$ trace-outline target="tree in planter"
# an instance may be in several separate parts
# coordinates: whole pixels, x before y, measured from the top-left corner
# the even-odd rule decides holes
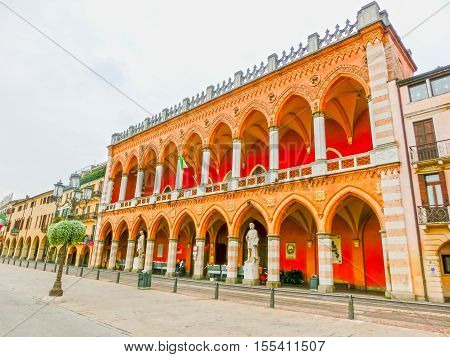
[[[76,245],[82,241],[86,234],[86,226],[78,220],[66,220],[50,225],[48,232],[48,237],[50,245],[55,246],[62,246],[60,250],[58,259],[59,267],[54,285],[48,294],[51,296],[62,296],[63,293],[61,281],[65,257],[68,245]]]

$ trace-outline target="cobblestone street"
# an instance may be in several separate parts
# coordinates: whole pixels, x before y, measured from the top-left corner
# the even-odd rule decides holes
[[[236,303],[228,301],[220,301],[153,290],[140,290],[128,286],[70,276],[63,276],[64,296],[51,302],[47,296],[55,277],[53,273],[38,271],[0,264],[0,334],[10,336],[440,336],[437,333],[378,324],[358,320],[352,321],[348,320]]]

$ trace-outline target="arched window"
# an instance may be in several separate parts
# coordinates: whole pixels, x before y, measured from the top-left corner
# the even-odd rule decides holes
[[[261,165],[256,165],[252,170],[250,174],[250,176],[259,175],[266,173],[266,169]]]

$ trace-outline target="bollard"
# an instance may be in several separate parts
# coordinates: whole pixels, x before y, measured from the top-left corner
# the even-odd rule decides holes
[[[269,307],[272,308],[274,308],[275,302],[275,289],[273,288],[271,288],[270,301]]]
[[[119,283],[120,279],[120,271],[118,271],[117,274],[116,279],[116,283]]]
[[[37,267],[37,259],[35,262],[34,268],[36,271]]]
[[[100,270],[97,270],[96,280],[99,280],[100,274]]]
[[[65,274],[68,275],[69,271],[69,267],[67,264]]]
[[[354,320],[354,308],[353,299],[352,295],[349,295],[348,302],[348,319],[353,320]]]
[[[55,263],[53,268],[53,272],[56,272],[57,268],[57,264]]]
[[[27,261],[27,265],[26,268],[29,268],[29,263],[31,262]]]
[[[81,277],[83,277],[83,267],[81,267],[80,276]]]
[[[219,296],[219,284],[220,283],[216,282],[215,289],[215,294],[214,296],[215,300],[218,300]]]
[[[43,271],[46,271],[46,267],[47,263],[45,262],[44,264]]]
[[[175,278],[174,283],[173,289],[173,293],[177,293],[177,278]]]
[[[19,267],[23,266],[22,265],[22,260],[20,258]]]

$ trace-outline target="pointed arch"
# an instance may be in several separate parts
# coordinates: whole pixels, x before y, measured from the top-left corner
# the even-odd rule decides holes
[[[260,113],[265,120],[265,124],[268,129],[271,125],[270,120],[270,116],[269,112],[265,106],[261,105],[257,102],[252,102],[244,109],[240,117],[237,134],[236,136],[241,139],[243,139],[245,127],[246,122],[256,113]]]
[[[223,125],[228,128],[231,134],[232,137],[233,135],[233,124],[232,126],[233,119],[228,115],[224,114],[220,114],[213,122],[211,129],[210,129],[207,137],[206,144],[207,146],[211,146],[213,144],[212,141],[219,127]]]
[[[113,240],[118,240],[123,231],[128,230],[128,232],[130,232],[129,227],[129,223],[124,217],[120,219],[118,223],[115,227],[113,231]]]
[[[171,222],[167,215],[163,212],[159,212],[153,220],[153,221],[149,226],[149,236],[148,234],[149,239],[154,240],[157,232],[159,228],[160,224],[162,224],[166,223],[169,231],[169,237],[173,236],[172,235],[172,226],[170,222]]]
[[[197,237],[198,229],[198,223],[195,217],[195,216],[189,209],[185,208],[178,215],[175,219],[174,221],[173,230],[173,238],[177,239],[181,229],[181,226],[186,217],[190,217],[193,222],[195,227],[196,235]]]
[[[280,202],[275,210],[273,217],[274,217],[273,222],[273,234],[279,234],[281,225],[285,217],[285,215],[289,208],[297,203],[306,208],[306,209],[312,216],[316,226],[319,226],[320,219],[317,210],[313,204],[313,203],[304,197],[297,194],[292,194]]]
[[[319,100],[318,111],[323,111],[324,107],[324,101],[326,94],[334,84],[338,80],[343,77],[354,79],[356,81],[363,87],[366,97],[370,96],[370,89],[368,85],[369,80],[367,71],[365,71],[362,67],[354,66],[342,66],[344,67],[339,67],[330,73],[324,78],[320,87],[317,93],[317,99]]]
[[[123,172],[123,165],[121,161],[122,160],[117,160],[113,165],[111,170],[110,173],[110,179],[114,179],[118,173],[119,173]]]
[[[321,228],[325,232],[331,232],[331,228],[334,217],[339,206],[347,197],[353,196],[359,199],[368,205],[373,211],[377,217],[382,230],[384,226],[384,217],[383,212],[381,206],[376,199],[366,192],[360,189],[353,186],[347,186],[334,195],[328,202],[323,211],[324,223],[323,227],[319,227],[319,232]]]
[[[139,167],[139,160],[137,156],[138,155],[132,154],[127,160],[123,170],[124,174],[129,174],[130,170],[134,167]]]
[[[102,225],[99,236],[99,241],[104,241],[106,236],[110,231],[113,232],[113,226],[110,220],[106,220]]]
[[[265,222],[260,222],[266,225],[267,231],[270,232],[271,228],[269,225],[270,219],[264,207],[257,202],[253,200],[248,200],[240,206],[233,216],[231,227],[231,236],[239,237],[239,231],[245,218],[247,212],[252,209],[256,210],[262,217]]]
[[[230,219],[225,210],[220,207],[221,206],[214,205],[211,207],[203,214],[199,224],[199,236],[201,237],[205,237],[210,223],[211,218],[216,214],[222,217],[227,226],[228,232],[230,232]]]
[[[145,227],[145,231],[148,232],[148,226],[146,221],[142,215],[138,215],[134,220],[132,224],[131,225],[130,235],[130,239],[135,240],[138,235],[140,228],[143,224]]]

